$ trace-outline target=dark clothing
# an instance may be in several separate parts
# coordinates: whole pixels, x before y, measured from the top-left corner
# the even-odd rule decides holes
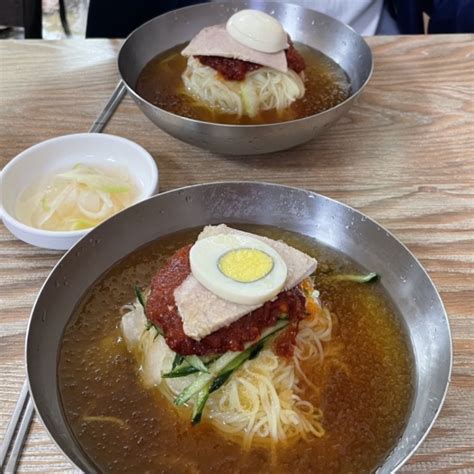
[[[206,0],[90,0],[86,37],[122,38],[127,36],[137,27],[156,16],[175,9],[199,3],[205,3]],[[386,0],[386,3],[402,34],[424,34],[423,12],[430,17],[428,28],[428,33],[451,33],[474,32],[474,0]]]
[[[428,25],[428,33],[463,33],[474,32],[474,0],[391,0],[392,13],[402,34],[422,34],[424,31],[423,16],[423,12],[427,14],[430,18]]]
[[[203,2],[198,0],[94,0],[90,0],[86,33],[86,37],[91,38],[123,38],[127,36],[136,28],[154,17],[175,9]]]
[[[474,0],[462,0],[458,1],[448,0],[434,0],[432,7],[432,13],[428,12],[431,16],[428,29],[428,33],[470,33],[474,32]]]

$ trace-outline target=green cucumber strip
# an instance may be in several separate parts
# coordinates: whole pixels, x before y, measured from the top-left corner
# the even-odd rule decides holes
[[[186,357],[176,354],[171,371],[162,375],[165,378],[176,378],[185,376],[202,371],[193,366],[192,366],[186,361]],[[202,361],[206,368],[205,372],[209,372],[208,366],[214,362],[220,357],[210,357],[206,362]],[[174,366],[175,361],[176,365]]]
[[[138,287],[134,287],[135,294],[139,302],[142,306],[145,311],[146,304],[146,300],[144,294],[140,288]]]
[[[209,371],[208,369],[201,359],[196,355],[190,355],[192,356],[187,356],[184,358],[187,363],[199,371],[208,373]]]
[[[223,368],[214,380],[210,390],[210,394],[220,388],[228,379],[232,373],[242,366],[245,361],[254,359],[260,352],[264,348],[266,344],[276,333],[280,331],[288,325],[288,321],[284,320],[280,320],[274,327],[270,328],[270,331],[267,330],[265,335],[259,340],[237,356]]]
[[[255,357],[260,351],[271,337],[288,325],[288,321],[284,320],[279,320],[276,325],[262,332],[262,338],[248,347],[242,353],[230,352],[226,353],[209,366],[209,373],[201,372],[199,376],[177,396],[174,402],[177,406],[182,405],[197,393],[201,391],[207,384],[214,384],[214,380],[222,376],[228,372],[229,374],[226,378],[222,377],[218,383],[218,387],[213,390],[214,391],[222,385],[236,369],[240,367],[245,361]]]
[[[179,406],[185,403],[192,397],[197,393],[201,391],[208,383],[212,381],[214,377],[212,374],[206,373],[201,372],[194,382],[192,383],[183,390],[174,401],[175,405]]]
[[[148,319],[146,312],[146,299],[144,294],[142,290],[138,287],[134,287],[134,291],[137,299],[143,308],[144,313],[147,320],[146,326],[146,330],[148,330],[152,327],[157,331],[157,335],[155,336],[155,340],[158,335],[164,336],[164,333],[162,329],[157,325]]]
[[[223,373],[215,378],[212,382],[211,387],[210,385],[209,393],[213,393],[213,392],[218,390],[230,377],[234,371],[231,370]]]
[[[198,392],[209,382],[215,377],[217,373],[221,371],[238,353],[234,352],[228,352],[223,355],[215,361],[209,366],[209,373],[204,372],[200,372],[196,379],[179,394],[175,400],[174,403],[179,406],[185,403],[193,396]]]
[[[232,351],[224,353],[221,357],[220,357],[213,362],[209,367],[209,370],[212,375],[216,376],[231,360],[239,354],[241,353],[237,352],[230,352]]]
[[[206,362],[199,358],[206,370],[201,370],[201,365],[198,363],[191,365],[188,359],[191,356],[183,356],[177,353],[170,371],[162,375],[166,379],[170,379],[180,377],[184,377],[187,375],[194,374],[197,372],[209,372],[208,366],[214,362],[220,357],[212,357]]]
[[[337,281],[349,281],[359,283],[368,283],[377,279],[378,277],[377,273],[373,272],[371,272],[366,275],[362,275],[348,274],[337,275],[333,277],[332,278]]]
[[[212,393],[220,388],[230,377],[236,370],[242,366],[245,361],[254,359],[261,351],[264,347],[265,344],[258,342],[255,346],[250,354],[251,355],[244,359],[243,358],[235,364],[234,363],[235,367],[228,370],[223,370],[213,381],[210,389],[210,393]]]
[[[181,354],[176,354],[176,355],[173,361],[172,366],[171,372],[174,371],[175,368],[181,365],[184,360],[184,356],[180,355]]]
[[[203,356],[199,358],[202,360],[206,367],[208,367],[220,358],[222,355],[214,355],[210,356]]]
[[[235,371],[239,367],[246,361],[251,358],[255,351],[258,353],[263,346],[265,337],[242,352],[232,360],[219,372],[218,377],[223,373],[230,371]]]
[[[154,341],[159,335],[163,335],[159,328],[152,323],[151,321],[147,320],[146,323],[145,330],[148,331],[153,330],[155,333],[155,335],[153,339]]]
[[[204,386],[202,390],[198,392],[193,409],[192,420],[192,425],[198,424],[201,420],[204,407],[207,402],[210,393],[209,389],[210,389],[211,384],[210,382]]]
[[[155,340],[158,335],[164,336],[162,329],[151,321],[147,319],[146,326],[146,330],[148,331],[152,328],[156,331],[157,335],[156,333]]]
[[[167,373],[163,374],[162,375],[163,378],[177,378],[189,375],[195,373],[199,372],[199,370],[194,367],[190,366],[185,366],[183,367],[179,367]]]

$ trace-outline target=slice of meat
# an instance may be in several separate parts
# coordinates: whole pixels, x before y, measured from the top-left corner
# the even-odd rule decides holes
[[[182,320],[185,334],[195,340],[199,340],[220,329],[229,325],[248,313],[257,309],[260,305],[243,305],[224,300],[213,293],[198,282],[191,273],[175,290],[174,296],[177,307]],[[215,226],[206,226],[198,236],[198,240],[213,236],[235,234],[254,238],[262,241],[271,247],[281,256],[287,267],[287,274],[284,289],[288,290],[293,288],[315,271],[317,263],[315,259],[281,241],[277,241],[261,236],[237,230],[223,224]]]
[[[227,33],[225,25],[221,24],[205,28],[198,33],[183,50],[181,54],[186,57],[193,56],[216,56],[226,58],[237,59],[272,68],[282,72],[287,72],[288,68],[285,52],[281,51],[277,53],[266,53],[254,50],[238,42]]]
[[[183,283],[190,275],[189,252],[191,244],[176,252],[157,273],[151,282],[151,292],[147,302],[146,309],[147,317],[162,328],[168,346],[174,351],[183,355],[189,355],[193,354],[202,355],[220,354],[229,351],[243,351],[245,343],[256,340],[264,329],[275,325],[280,315],[286,312],[290,320],[290,328],[285,338],[285,344],[277,344],[276,349],[278,354],[284,356],[292,356],[296,331],[299,321],[305,317],[305,297],[298,287],[280,293],[276,299],[251,312],[228,326],[220,329],[198,341],[190,338],[184,332],[183,323],[175,303],[174,296],[175,289]]]
[[[220,73],[226,80],[233,80],[240,81],[245,79],[246,74],[262,67],[261,65],[246,61],[241,60],[216,56],[206,56],[200,55],[196,57],[201,63],[214,69]],[[293,70],[298,74],[305,70],[306,65],[304,59],[301,55],[294,47],[290,39],[289,40],[290,46],[285,52],[287,60],[288,68]]]

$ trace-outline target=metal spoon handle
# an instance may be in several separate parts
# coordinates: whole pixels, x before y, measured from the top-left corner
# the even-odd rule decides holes
[[[120,104],[126,93],[126,89],[125,84],[120,80],[115,89],[107,103],[90,128],[89,133],[98,133],[102,132],[108,122],[118,106]]]
[[[33,416],[34,412],[34,405],[32,401],[30,396],[28,395],[28,400],[26,408],[15,440],[11,452],[10,457],[7,464],[5,468],[5,474],[14,474],[19,458],[23,446],[26,439]]]
[[[3,441],[0,447],[0,467],[3,467],[9,447],[10,447],[14,435],[29,396],[28,388],[28,384],[26,380],[25,380],[11,418],[8,424]]]

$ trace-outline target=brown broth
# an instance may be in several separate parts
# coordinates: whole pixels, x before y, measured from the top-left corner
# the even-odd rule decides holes
[[[317,402],[324,412],[323,423],[326,433],[323,438],[299,442],[288,447],[279,445],[274,459],[270,448],[253,447],[246,453],[235,440],[227,438],[204,420],[196,428],[190,425],[188,417],[180,416],[166,399],[156,390],[145,390],[140,382],[134,357],[128,353],[117,329],[120,319],[119,307],[134,298],[133,285],[146,286],[154,273],[176,249],[195,240],[198,230],[191,230],[163,238],[129,255],[104,275],[85,297],[65,331],[58,367],[59,384],[64,411],[73,432],[84,451],[102,472],[223,473],[319,473],[372,472],[379,466],[402,433],[412,398],[412,362],[404,332],[387,299],[377,284],[335,283],[330,280],[330,274],[357,270],[348,259],[308,238],[274,228],[246,226],[246,230],[279,239],[318,258],[318,286],[324,304],[331,308],[335,325],[332,341],[327,344],[326,351],[337,346],[341,352],[340,360],[317,367],[305,367],[306,374],[321,390]],[[105,421],[85,421],[86,416],[116,417]]]
[[[185,69],[187,59],[180,54],[186,45],[179,45],[153,58],[144,68],[139,75],[136,86],[137,93],[149,102],[172,113],[182,116],[209,122],[228,124],[262,124],[280,122],[302,118],[318,113],[333,107],[347,99],[350,94],[350,83],[348,77],[341,67],[322,53],[305,45],[296,43],[295,46],[304,58],[307,66],[305,73],[305,80],[306,92],[304,97],[296,101],[288,108],[280,112],[275,110],[263,111],[253,118],[247,116],[239,117],[234,115],[213,110],[206,106],[198,103],[184,92],[181,76]]]

